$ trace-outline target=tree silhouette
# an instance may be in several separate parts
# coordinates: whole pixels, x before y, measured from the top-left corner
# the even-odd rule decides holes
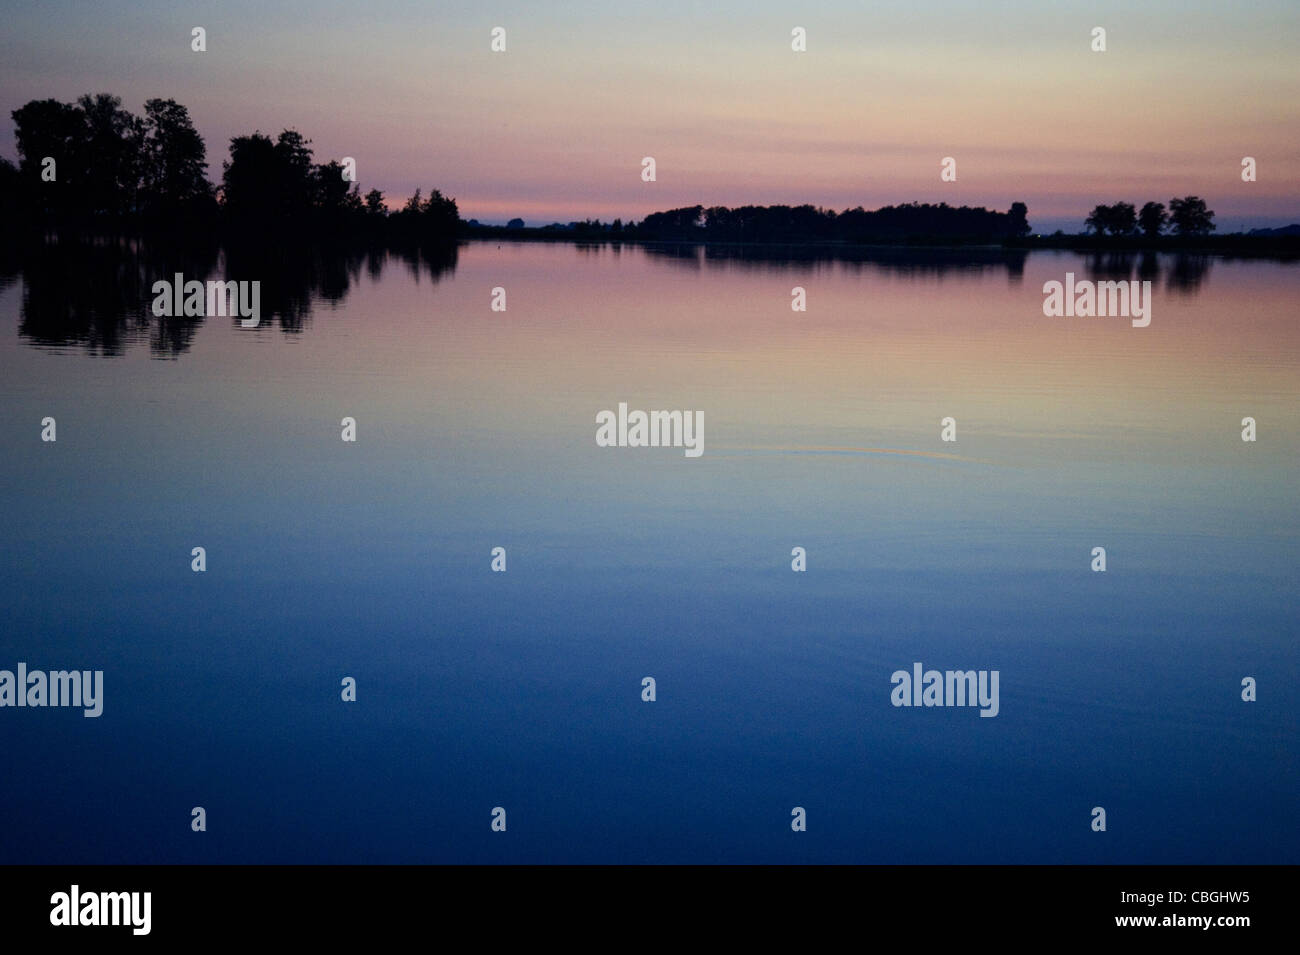
[[[407,240],[417,240],[430,239],[443,240],[455,237],[460,231],[460,220],[457,205],[454,199],[445,196],[437,189],[432,190],[427,198],[421,200],[421,191],[418,187],[413,195],[401,210],[389,216],[389,221],[396,226],[399,234]]]
[[[1110,207],[1110,214],[1109,223],[1112,234],[1122,236],[1132,235],[1136,230],[1137,224],[1137,217],[1134,205],[1126,202],[1118,202]]]
[[[1027,219],[1027,204],[1017,201],[1012,204],[1008,212],[1012,236],[1021,237],[1028,235],[1031,231],[1031,227]]]
[[[793,206],[687,207],[649,214],[639,226],[623,225],[622,234],[654,239],[784,243],[818,241],[854,242],[915,240],[940,241],[982,241],[1018,238],[1030,232],[1025,203],[1016,202],[1006,214],[979,208],[912,203],[869,211],[859,207],[839,213],[810,205]]]
[[[1108,228],[1109,206],[1098,204],[1084,220],[1085,229],[1090,229],[1097,235],[1105,235]]]
[[[315,167],[312,180],[315,187],[314,205],[323,224],[339,226],[361,215],[365,209],[357,184],[344,178],[344,168],[338,161],[332,161]]]
[[[137,211],[145,129],[143,121],[121,107],[121,99],[106,93],[84,95],[77,101],[82,113],[85,131],[81,141],[81,154],[76,161],[76,170],[85,185],[82,199],[91,215],[116,217]]]
[[[206,177],[205,143],[195,129],[185,107],[170,99],[150,99],[145,105],[141,199],[142,212],[154,218],[176,219],[208,214],[216,208],[212,187]]]
[[[320,185],[308,141],[297,130],[283,130],[275,142],[259,132],[231,139],[230,160],[223,163],[223,207],[229,221],[243,229],[282,229],[295,225],[306,225],[320,197]]]
[[[21,221],[28,212],[24,199],[26,192],[23,187],[23,177],[17,166],[8,160],[0,157],[0,222],[11,223]]]
[[[312,162],[313,152],[310,148],[310,141],[294,129],[286,129],[279,135],[274,148],[282,213],[290,218],[305,219],[307,213],[312,207],[318,191],[314,166]]]
[[[84,116],[77,106],[52,99],[31,101],[11,113],[15,126],[15,140],[19,158],[19,169],[35,211],[41,218],[68,219],[75,213],[84,214],[86,210],[80,194],[85,185],[77,165],[86,158],[83,140],[85,131]],[[45,157],[53,158],[56,178],[53,182],[42,181]]]
[[[184,106],[171,99],[149,99],[142,119],[122,107],[120,98],[107,93],[86,94],[69,104],[53,99],[32,100],[12,112],[19,164],[0,161],[0,210],[7,225],[69,228],[180,227],[202,231],[212,224],[227,238],[357,238],[372,244],[385,236],[405,243],[456,238],[463,230],[456,201],[434,188],[425,198],[419,188],[402,209],[390,215],[381,192],[373,188],[362,198],[358,185],[345,178],[338,160],[315,164],[310,140],[290,127],[273,139],[257,131],[231,139],[218,190],[208,181],[205,145]],[[608,225],[595,219],[544,228],[579,236],[750,243],[961,243],[1016,240],[1030,233],[1026,204],[1017,201],[1006,211],[913,202],[869,211],[860,207],[836,211],[810,205],[683,207],[649,214],[641,223],[618,220]],[[1095,206],[1084,224],[1098,236],[1132,237],[1139,227],[1148,239],[1156,239],[1167,227],[1180,237],[1209,235],[1216,227],[1204,200],[1191,195],[1168,203],[1146,202],[1139,214],[1129,202]],[[509,228],[522,228],[522,220],[512,219]],[[54,175],[43,175],[51,159]]]
[[[1148,201],[1143,206],[1138,216],[1139,224],[1143,233],[1148,237],[1153,238],[1158,237],[1167,224],[1169,218],[1163,203]]]
[[[1129,203],[1119,202],[1112,205],[1097,205],[1085,220],[1085,226],[1091,229],[1099,236],[1109,234],[1117,236],[1131,235],[1136,229],[1137,217],[1134,206]]]
[[[215,224],[229,239],[259,241],[269,236],[282,240],[294,234],[303,239],[346,237],[372,243],[386,236],[452,238],[461,228],[456,202],[436,190],[408,205],[409,216],[389,216],[381,191],[372,189],[363,199],[356,183],[344,177],[344,168],[336,159],[315,165],[310,140],[290,127],[273,139],[259,131],[231,138],[218,191],[207,179],[206,147],[184,106],[171,99],[148,99],[143,119],[122,108],[118,96],[88,93],[71,104],[51,99],[31,101],[13,112],[19,166],[0,161],[0,209],[8,226],[81,227],[123,227],[209,230]]]
[[[223,162],[222,193],[223,210],[231,221],[248,222],[270,218],[279,205],[279,196],[276,188],[282,175],[278,169],[278,161],[272,139],[255,131],[252,135],[231,138],[229,150],[230,159]]]
[[[1195,196],[1189,196],[1182,199],[1176,198],[1170,200],[1170,221],[1175,232],[1180,235],[1205,235],[1217,228],[1213,222],[1214,213],[1208,210],[1205,201]]]

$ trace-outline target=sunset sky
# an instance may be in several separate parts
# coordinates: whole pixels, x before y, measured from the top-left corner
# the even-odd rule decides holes
[[[1093,204],[1199,194],[1216,212],[1220,231],[1300,222],[1300,3],[1290,2],[1066,3],[1036,2],[745,2],[704,5],[695,2],[522,4],[471,2],[172,2],[10,2],[0,43],[0,155],[16,159],[10,112],[31,99],[110,91],[138,114],[149,97],[171,97],[186,105],[208,145],[209,177],[218,181],[230,136],[295,127],[311,139],[318,159],[354,156],[363,192],[376,186],[397,203],[417,188],[437,187],[457,199],[463,217],[497,222],[518,215],[533,224],[592,217],[629,219],[682,204],[809,203],[840,209],[917,200],[1004,208],[1022,199],[1036,231],[1078,230]],[[958,182],[941,183],[938,164],[945,155],[957,158]],[[1092,53],[1089,34],[1096,25],[1107,29],[1107,52]],[[658,182],[641,182],[641,157],[656,157]],[[207,53],[190,52],[190,29],[207,30]],[[1241,182],[1243,156],[1258,160],[1258,182]],[[507,52],[490,52],[490,30],[507,29]],[[791,29],[806,28],[808,52],[791,51]]]

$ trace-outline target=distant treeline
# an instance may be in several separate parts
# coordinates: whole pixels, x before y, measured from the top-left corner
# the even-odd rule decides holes
[[[377,188],[362,194],[352,167],[339,160],[316,163],[308,138],[289,128],[273,138],[258,131],[231,139],[219,183],[208,180],[206,148],[185,107],[171,99],[149,99],[141,117],[124,108],[118,96],[89,93],[70,103],[49,99],[32,101],[12,112],[19,163],[0,159],[0,213],[10,228],[23,225],[60,229],[174,229],[218,231],[245,237],[281,236],[292,231],[313,236],[353,235],[442,240],[482,231],[461,221],[455,200],[434,189],[423,195],[420,190],[393,212]],[[688,207],[650,214],[643,222],[576,222],[563,230],[567,236],[770,243],[942,240],[998,241],[1028,234],[1026,205],[1016,202],[1006,214],[979,208],[913,204],[868,211],[860,207],[839,213],[812,206]]]
[[[1021,246],[1059,243],[1065,236],[1031,237],[1026,204],[1015,201],[1006,212],[962,206],[910,203],[868,211],[859,206],[839,212],[814,206],[692,206],[651,213],[642,222],[589,220],[527,229],[518,218],[504,228],[461,221],[456,201],[433,188],[424,196],[421,189],[393,211],[378,188],[361,193],[353,161],[346,159],[316,163],[308,138],[290,128],[273,138],[258,131],[231,139],[219,182],[209,181],[205,144],[182,105],[170,99],[149,99],[141,117],[123,108],[119,97],[89,93],[70,103],[49,99],[32,101],[12,112],[19,164],[0,158],[0,214],[5,238],[20,237],[24,227],[59,230],[132,232],[166,230],[236,239],[339,238],[404,242],[449,241],[461,236],[777,244],[1003,244]],[[1159,247],[1206,242],[1215,216],[1197,196],[1162,203],[1097,205],[1085,221],[1088,242]],[[1237,242],[1253,246],[1295,245],[1294,238],[1258,236]]]
[[[309,141],[295,130],[284,130],[274,139],[259,132],[232,138],[219,184],[208,181],[205,144],[184,106],[169,99],[149,99],[142,117],[123,109],[120,98],[107,94],[85,95],[72,104],[52,99],[32,101],[12,112],[19,164],[0,159],[0,213],[10,233],[17,227],[92,230],[182,229],[193,232],[218,230],[247,237],[283,237],[287,232],[318,236],[343,234],[419,240],[455,238],[463,229],[455,201],[434,188],[423,198],[419,189],[401,208],[390,213],[379,189],[361,195],[354,171],[338,160],[315,163]]]
[[[1112,205],[1098,204],[1085,220],[1085,227],[1098,236],[1110,235],[1120,237],[1137,235],[1139,230],[1147,238],[1155,238],[1167,231],[1178,236],[1204,236],[1215,230],[1214,212],[1208,209],[1205,201],[1195,196],[1170,199],[1168,211],[1163,203],[1149,201],[1138,211],[1132,203],[1118,202]]]
[[[1017,201],[1005,214],[980,208],[911,203],[868,211],[859,206],[839,213],[810,205],[793,206],[689,207],[648,215],[636,231],[639,236],[675,240],[697,238],[714,241],[767,243],[823,241],[848,242],[949,240],[954,241],[999,241],[1029,234],[1026,204]]]
[[[619,238],[666,242],[718,242],[763,244],[856,243],[915,244],[1010,241],[1030,234],[1025,203],[1015,202],[1006,214],[979,208],[913,203],[867,211],[860,206],[840,212],[811,205],[789,205],[731,207],[694,205],[650,214],[641,223],[592,219],[526,229],[518,218],[505,227],[482,225],[471,219],[470,234],[523,237],[529,235],[560,238]]]

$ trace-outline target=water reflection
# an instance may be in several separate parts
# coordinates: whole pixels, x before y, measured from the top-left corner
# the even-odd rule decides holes
[[[21,277],[23,290],[19,336],[31,346],[49,348],[79,346],[94,356],[123,356],[128,345],[146,340],[153,357],[174,358],[188,351],[204,316],[157,316],[152,313],[153,282],[181,273],[185,280],[256,280],[261,282],[260,324],[288,334],[301,333],[310,319],[314,302],[342,303],[364,269],[375,280],[390,261],[399,261],[418,279],[422,276],[436,282],[455,271],[458,253],[456,246],[409,247],[393,249],[321,245],[293,248],[251,244],[221,248],[214,244],[150,244],[131,239],[68,240],[50,237],[41,245],[9,254],[0,265],[0,289]],[[220,321],[238,322],[235,316]]]
[[[154,318],[148,308],[151,283],[160,276],[181,272],[202,280],[213,272],[219,252],[215,247],[146,247],[137,242],[121,240],[79,241],[52,241],[23,255],[16,265],[24,283],[19,335],[35,346],[56,347],[79,345],[95,355],[122,355],[128,342],[147,338],[151,352],[161,357],[178,355],[188,348],[201,319],[193,317]]]
[[[869,270],[918,277],[942,276],[948,273],[1003,272],[1014,283],[1022,278],[1028,250],[989,248],[955,248],[807,246],[726,244],[702,245],[665,243],[646,245],[646,254],[652,258],[695,269],[709,268],[775,272],[816,272],[837,267],[850,275]]]
[[[1100,280],[1122,280],[1135,279],[1152,281],[1154,287],[1160,283],[1162,274],[1166,291],[1182,294],[1193,294],[1199,291],[1211,269],[1212,257],[1206,254],[1184,253],[1163,256],[1165,263],[1163,270],[1157,253],[1125,251],[1092,252],[1085,258],[1085,265],[1089,278]]]
[[[186,279],[259,280],[261,284],[260,324],[292,335],[302,333],[310,321],[315,302],[342,303],[364,274],[376,282],[388,266],[398,265],[417,281],[439,282],[455,273],[459,254],[457,245],[388,248],[351,245],[288,247],[260,244],[220,247],[214,244],[150,244],[128,239],[72,240],[50,238],[38,246],[6,254],[0,262],[0,289],[21,277],[23,290],[19,336],[31,346],[50,348],[80,347],[93,356],[121,356],[130,343],[145,341],[154,357],[174,358],[188,351],[204,318],[189,316],[159,317],[152,314],[153,282],[181,272]],[[1076,257],[1071,253],[994,248],[936,248],[651,244],[625,247],[616,243],[575,243],[572,247],[583,260],[637,254],[649,262],[695,271],[810,275],[837,273],[851,277],[879,274],[923,282],[953,276],[1004,276],[1009,286],[1022,285],[1028,257],[1070,255],[1071,266],[1098,280],[1144,279],[1180,295],[1196,295],[1208,279],[1214,257],[1202,254],[1102,251]]]
[[[932,862],[1297,861],[1294,746],[1300,680],[1293,578],[1300,554],[1293,462],[1300,447],[1300,332],[1294,320],[1300,268],[1259,261],[1180,263],[1171,255],[1093,257],[1065,251],[861,250],[849,262],[815,250],[782,260],[772,250],[475,242],[445,256],[418,249],[187,250],[114,244],[44,247],[11,267],[0,305],[0,361],[7,425],[0,428],[1,660],[106,669],[105,719],[35,713],[4,740],[6,759],[36,781],[81,771],[75,786],[0,786],[4,859],[198,862],[661,861]],[[176,273],[264,281],[263,327],[249,332],[228,318],[158,320],[150,313],[151,281]],[[1001,715],[894,709],[889,675],[916,662],[1002,671]],[[1153,323],[1044,316],[1041,285],[1066,273],[1158,278]],[[594,415],[627,400],[631,408],[701,410],[706,452],[597,446]],[[482,824],[411,835],[412,805],[468,817],[500,802],[529,820],[506,851]],[[187,811],[194,793],[237,822],[220,841],[151,837],[168,805]],[[797,801],[858,829],[787,847],[780,815]],[[1124,840],[1103,845],[1086,826],[1093,795],[1138,820]],[[1239,680],[1268,674],[1268,701],[1241,703]],[[737,830],[719,841],[715,793],[723,793]],[[344,674],[368,688],[357,706],[338,702]],[[645,674],[660,677],[659,710],[639,698]],[[793,317],[791,286],[807,285],[814,306]],[[510,312],[489,310],[489,289],[509,287]],[[509,574],[488,569],[495,545],[509,549]],[[1092,546],[1108,548],[1110,571],[1090,571]],[[790,572],[793,546],[807,547],[809,573]],[[1240,440],[1243,416],[1259,420],[1259,442]],[[58,443],[40,440],[45,416],[58,419]],[[207,547],[208,571],[191,573],[195,545]],[[958,444],[941,441],[945,415],[956,418]],[[1200,269],[1187,295],[1159,295]],[[341,441],[344,415],[357,422],[358,443]],[[1224,825],[1203,826],[1208,793]],[[1059,807],[1084,807],[1064,830]]]

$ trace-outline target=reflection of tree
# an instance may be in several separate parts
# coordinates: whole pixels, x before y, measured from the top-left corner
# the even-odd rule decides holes
[[[437,282],[445,275],[450,275],[456,267],[458,258],[458,246],[453,243],[432,242],[425,244],[410,244],[401,246],[392,254],[398,256],[405,264],[412,277],[418,282],[423,274],[427,274],[432,281]]]
[[[189,350],[196,332],[202,321],[202,317],[186,316],[155,317],[150,335],[150,351],[156,357],[174,358]]]
[[[698,270],[702,267],[703,255],[705,247],[694,243],[661,243],[645,247],[647,256],[652,259],[662,259],[671,262],[676,265]],[[719,257],[725,255],[725,251],[721,251]]]
[[[234,243],[225,248],[225,272],[231,279],[243,281],[260,280],[260,327],[277,326],[286,333],[301,333],[309,318],[314,297],[337,303],[344,299],[365,257],[365,249],[354,247],[305,246],[260,243]],[[239,321],[239,317],[231,317],[232,324]]]
[[[1173,264],[1167,275],[1167,286],[1170,290],[1185,294],[1190,294],[1199,291],[1211,268],[1211,256],[1203,254],[1180,253],[1174,257]]]
[[[195,317],[155,318],[151,310],[153,282],[163,277],[170,279],[178,270],[188,278],[203,280],[211,273],[216,257],[216,248],[197,246],[182,248],[174,245],[148,251],[139,243],[119,238],[89,242],[62,240],[24,251],[20,262],[24,289],[19,335],[36,345],[52,346],[81,345],[94,354],[119,355],[130,341],[148,338],[152,352],[161,356],[174,355],[186,350],[202,318]]]
[[[437,281],[454,273],[458,260],[458,245],[438,242],[403,244],[391,249],[365,244],[282,245],[268,242],[232,244],[220,250],[215,244],[157,244],[119,238],[79,241],[66,239],[0,248],[0,288],[21,274],[23,293],[19,335],[31,345],[55,347],[79,346],[96,355],[121,355],[132,342],[146,341],[156,357],[176,357],[188,351],[204,318],[199,316],[153,316],[153,282],[180,274],[187,280],[260,281],[260,325],[296,335],[306,329],[315,301],[343,302],[364,271],[378,281],[386,267],[404,267],[416,281]],[[1012,283],[1022,281],[1029,250],[991,248],[935,248],[665,244],[642,246],[648,259],[677,268],[806,274],[835,271],[852,275],[870,271],[916,280],[985,273],[1005,274]],[[1213,256],[1202,254],[1164,254],[1111,250],[1085,256],[1082,267],[1089,277],[1102,280],[1137,278],[1158,281],[1163,267],[1168,290],[1189,295],[1199,290],[1210,270]],[[604,255],[594,245],[582,253]],[[238,324],[240,315],[217,319]]]
[[[1092,280],[1123,280],[1133,278],[1141,280],[1159,281],[1161,270],[1161,260],[1165,260],[1166,284],[1168,289],[1178,292],[1196,292],[1207,276],[1212,265],[1212,256],[1207,254],[1181,253],[1172,256],[1145,251],[1140,253],[1126,250],[1095,251],[1084,259],[1086,275]]]
[[[870,269],[908,277],[940,277],[957,272],[1005,272],[1013,283],[1022,279],[1028,250],[985,247],[950,247],[765,245],[666,243],[645,246],[646,254],[654,259],[697,270],[705,267],[751,271],[814,273],[836,268],[855,273]]]
[[[1133,271],[1136,254],[1130,251],[1109,250],[1096,252],[1087,256],[1084,264],[1086,273],[1091,279],[1110,280],[1121,280],[1128,279]]]
[[[361,245],[280,246],[267,243],[243,243],[220,249],[214,244],[155,244],[123,239],[76,241],[65,239],[17,248],[7,247],[0,256],[0,286],[21,273],[24,291],[18,334],[32,345],[55,347],[79,345],[95,355],[122,355],[131,342],[146,341],[155,357],[175,357],[188,351],[204,316],[155,316],[152,310],[154,281],[173,281],[178,272],[187,280],[260,281],[259,310],[262,328],[278,326],[283,333],[301,333],[316,301],[343,302],[364,268],[377,280],[389,261],[405,261],[415,275],[437,281],[455,269],[458,251],[454,243],[406,247],[397,252]],[[217,321],[241,322],[238,314]]]

